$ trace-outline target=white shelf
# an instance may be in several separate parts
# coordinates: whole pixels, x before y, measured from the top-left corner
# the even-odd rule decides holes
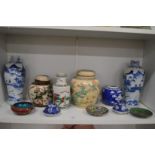
[[[44,26],[42,27],[0,27],[0,33],[13,34],[17,34],[36,35],[46,35],[61,36],[80,37],[107,38],[114,38],[133,39],[140,39],[144,40],[151,39],[155,39],[155,30],[149,29],[140,29],[130,28],[112,27],[88,26],[48,26]]]
[[[5,103],[0,106],[0,122],[3,123],[15,123],[34,124],[80,124],[92,124],[111,125],[118,125],[137,124],[155,124],[155,115],[154,115],[149,118],[144,119],[140,118],[137,118],[129,114],[125,114],[123,115],[117,114],[112,111],[111,107],[108,107],[109,111],[110,112],[101,117],[97,117],[91,116],[84,110],[86,109],[81,109],[74,106],[69,107],[71,108],[61,110],[61,113],[58,115],[54,117],[48,117],[44,116],[43,112],[42,112],[44,108],[35,108],[35,109],[32,113],[28,115],[22,116],[17,115],[12,112],[9,105],[6,103]],[[142,105],[141,105],[141,107],[146,107]]]

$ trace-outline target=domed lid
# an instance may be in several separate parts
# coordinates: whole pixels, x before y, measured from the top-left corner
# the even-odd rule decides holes
[[[77,76],[90,77],[95,77],[96,75],[95,71],[91,70],[90,70],[82,69],[84,70],[80,70],[77,72]]]
[[[60,108],[55,104],[51,102],[50,101],[46,107],[45,107],[44,111],[43,111],[46,116],[53,116],[59,113],[60,113]]]
[[[50,84],[50,81],[49,76],[45,75],[39,75],[35,77],[35,80],[34,84],[39,85],[46,85]]]
[[[35,80],[40,81],[50,81],[49,76],[47,75],[37,75],[35,78]]]
[[[58,73],[57,72],[56,77],[67,77],[67,74],[62,72]]]

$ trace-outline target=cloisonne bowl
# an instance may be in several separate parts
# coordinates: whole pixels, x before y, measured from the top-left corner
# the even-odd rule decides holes
[[[32,113],[30,112],[34,109],[34,105],[30,102],[26,102],[22,101],[24,102],[18,102],[14,104],[11,106],[11,110],[18,115],[26,115],[30,113]]]
[[[109,110],[105,107],[100,105],[90,105],[86,107],[86,109],[87,113],[93,116],[101,116],[107,113],[108,111]]]

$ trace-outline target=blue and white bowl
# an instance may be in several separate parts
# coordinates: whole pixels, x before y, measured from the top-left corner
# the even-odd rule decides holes
[[[45,108],[43,112],[45,115],[46,116],[50,116],[48,117],[53,116],[54,116],[60,113],[60,109],[57,105],[50,102]]]
[[[123,101],[119,101],[121,102],[115,104],[113,107],[113,111],[120,114],[125,114],[129,112],[129,111],[126,105],[126,102],[122,100]]]
[[[119,103],[122,99],[123,98],[122,95],[122,91],[119,87],[115,86],[105,86],[107,87],[103,88],[102,93],[102,102],[106,104],[107,105],[112,106],[116,103]]]

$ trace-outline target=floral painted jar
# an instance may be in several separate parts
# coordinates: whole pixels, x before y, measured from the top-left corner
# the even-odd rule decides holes
[[[96,78],[96,73],[94,71],[90,70],[81,70],[79,71],[78,71],[76,76],[71,82],[72,94],[72,98],[73,102],[76,106],[85,108],[89,105],[92,104],[96,104],[98,100],[98,97],[100,93],[100,86],[99,82]]]
[[[145,74],[144,69],[141,68],[140,65],[139,61],[134,61],[132,60],[129,67],[125,70],[124,75],[124,86],[125,94],[125,98],[127,105],[132,106],[137,106],[139,104],[140,100],[140,94],[142,89],[144,85]]]
[[[56,82],[53,86],[53,99],[54,105],[55,103],[58,107],[63,108],[65,108],[69,106],[70,104],[70,97],[71,99],[70,90],[70,86],[67,82],[67,75],[64,73],[58,73],[56,76]]]
[[[112,106],[116,103],[118,103],[122,100],[123,96],[122,91],[119,87],[115,86],[106,86],[106,87],[102,89],[102,102],[107,105]]]
[[[11,106],[12,105],[17,102],[19,102],[23,100],[23,93],[25,81],[25,69],[22,62],[21,61],[19,57],[16,62],[11,61],[11,60],[5,65],[4,70],[4,80],[7,87],[8,97],[8,102]]]
[[[50,101],[52,100],[52,92],[51,83],[49,77],[46,75],[38,75],[37,77],[36,75],[35,81],[30,85],[29,90],[29,98],[31,99],[35,106],[40,107],[42,107],[46,106],[49,102]]]

